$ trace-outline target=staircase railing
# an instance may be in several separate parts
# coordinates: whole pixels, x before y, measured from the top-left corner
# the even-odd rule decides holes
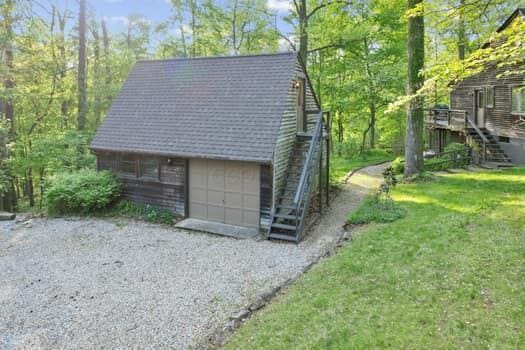
[[[482,150],[481,150],[483,162],[487,160],[487,145],[490,141],[489,140],[486,136],[479,128],[468,116],[469,115],[465,115],[465,134],[467,133],[466,132],[469,128],[475,130],[478,136],[481,138],[482,142]]]
[[[312,137],[307,154],[303,167],[294,200],[295,212],[299,219],[300,220],[296,220],[296,230],[298,239],[302,232],[306,214],[309,208],[309,204],[311,191],[311,182],[315,175],[315,171],[311,168],[316,165],[316,155],[320,157],[322,152],[323,120],[324,111],[320,111],[318,120],[317,120],[312,133]]]

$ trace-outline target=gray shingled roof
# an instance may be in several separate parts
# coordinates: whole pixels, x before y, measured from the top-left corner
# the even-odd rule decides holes
[[[92,150],[106,150],[190,157],[199,157],[264,162],[271,162],[282,116],[284,111],[297,57],[296,53],[280,53],[282,54],[143,61],[138,62],[132,71],[98,131],[91,145]]]

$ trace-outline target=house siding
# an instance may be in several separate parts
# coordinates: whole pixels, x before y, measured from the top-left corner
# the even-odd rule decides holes
[[[139,204],[146,204],[169,210],[181,216],[185,216],[186,188],[186,175],[187,169],[185,160],[178,158],[158,157],[149,155],[127,154],[123,154],[112,152],[97,152],[97,170],[108,170],[114,172],[120,179],[123,185],[123,190],[122,194],[124,198]],[[119,164],[120,160],[123,155],[130,156],[138,161],[146,159],[158,159],[159,163],[159,179],[155,179],[138,178],[138,169],[135,176],[123,175],[119,172]],[[176,173],[172,172],[168,173],[161,169],[177,169]],[[165,180],[169,176],[173,176],[175,184]]]
[[[516,74],[509,76],[497,76],[503,73],[507,69],[501,68],[491,68],[486,71],[472,76],[465,79],[456,85],[451,95],[451,107],[454,109],[466,110],[470,118],[474,118],[474,91],[488,86],[494,86],[494,108],[485,108],[485,126],[494,135],[520,139],[525,139],[525,123],[519,123],[520,117],[511,113],[511,86],[524,86],[525,74]],[[509,69],[522,70],[525,68],[525,64]]]
[[[273,199],[277,198],[277,196],[283,188],[289,163],[290,157],[296,138],[297,128],[296,91],[291,81],[290,83],[286,101],[286,107],[281,122],[274,155],[273,168]],[[310,85],[307,80],[305,87],[305,107],[307,111],[311,111],[320,110]],[[294,79],[305,75],[304,68],[298,60],[295,66],[295,72]],[[316,115],[308,115],[308,121],[315,120]],[[308,128],[310,129],[314,126],[308,123]]]

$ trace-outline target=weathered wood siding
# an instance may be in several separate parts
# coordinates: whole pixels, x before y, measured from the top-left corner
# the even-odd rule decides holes
[[[120,162],[123,155],[118,153],[108,152],[97,152],[97,168],[100,170],[109,170],[115,173],[121,180],[123,184],[123,194],[124,198],[140,204],[147,204],[172,211],[177,214],[181,215],[185,215],[186,182],[186,160],[178,158],[173,158],[142,155],[124,155],[137,161],[137,168],[134,176],[121,174],[120,170]],[[140,160],[158,159],[158,178],[142,178],[140,172]]]
[[[466,110],[470,118],[474,119],[474,91],[489,86],[494,86],[494,108],[485,108],[485,124],[487,129],[494,135],[514,138],[525,139],[525,124],[519,123],[520,117],[511,113],[511,86],[525,86],[525,75],[520,74],[498,77],[506,69],[498,68],[491,68],[483,72],[464,79],[463,81],[456,85],[451,95],[451,108],[456,109]],[[522,70],[525,68],[525,64],[514,68]]]
[[[282,190],[291,154],[292,149],[296,139],[297,127],[297,118],[296,101],[297,95],[296,90],[293,86],[292,82],[290,82],[287,100],[287,107],[283,115],[274,156],[274,166],[273,177],[274,181],[273,192],[273,198],[276,198],[277,194]],[[306,111],[314,111],[320,109],[315,99],[310,84],[306,80],[305,93],[306,97],[305,104]],[[306,75],[301,63],[297,60],[295,78],[302,77]],[[315,116],[309,115],[307,119],[312,120]],[[308,128],[311,128],[311,123]]]
[[[261,165],[260,172],[260,186],[261,190],[260,195],[260,227],[265,233],[268,229],[270,224],[272,203],[273,185],[273,168],[269,165]]]

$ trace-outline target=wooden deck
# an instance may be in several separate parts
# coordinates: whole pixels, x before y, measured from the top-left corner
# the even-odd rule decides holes
[[[454,131],[466,132],[465,131],[467,128],[467,112],[463,110],[437,109],[431,109],[427,115],[425,121],[428,128],[446,129]]]

